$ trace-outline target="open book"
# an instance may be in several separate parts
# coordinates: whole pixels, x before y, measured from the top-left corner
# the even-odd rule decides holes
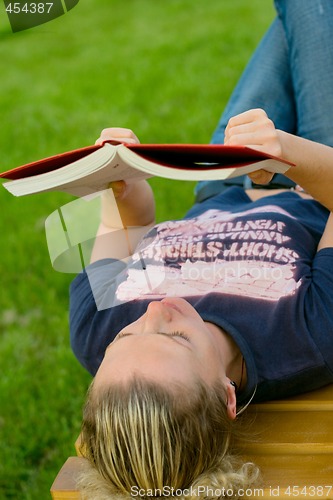
[[[48,191],[62,191],[78,196],[83,196],[106,189],[110,182],[120,180],[131,182],[155,176],[171,179],[196,181],[224,179],[249,173],[260,168],[277,173],[284,173],[293,165],[283,160],[249,148],[240,146],[176,144],[161,144],[157,145],[149,144],[121,144],[107,141],[101,145],[90,146],[47,158],[1,173],[0,178],[11,179],[2,185],[15,196],[19,196]]]

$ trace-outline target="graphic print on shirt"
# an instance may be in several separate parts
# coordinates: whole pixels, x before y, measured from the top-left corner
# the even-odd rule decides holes
[[[121,303],[136,299],[156,299],[168,296],[201,296],[211,292],[276,301],[282,296],[293,295],[300,284],[295,279],[295,262],[299,256],[288,244],[291,238],[285,231],[286,224],[281,220],[265,217],[260,207],[234,214],[217,210],[210,210],[195,218],[178,221],[171,221],[159,224],[147,235],[137,248],[132,263],[127,270],[127,278],[118,287],[116,294],[117,302]],[[291,217],[287,212],[275,205],[265,206],[265,212],[281,214]]]

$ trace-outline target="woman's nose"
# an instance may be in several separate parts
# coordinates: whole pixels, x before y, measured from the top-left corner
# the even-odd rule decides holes
[[[163,325],[170,322],[172,319],[172,313],[170,309],[160,301],[154,301],[149,304],[146,312],[145,325],[144,329],[151,332],[163,330]]]

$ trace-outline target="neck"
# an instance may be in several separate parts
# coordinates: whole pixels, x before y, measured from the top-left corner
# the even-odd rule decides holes
[[[208,327],[216,337],[222,362],[225,367],[227,377],[236,383],[239,389],[243,388],[246,384],[246,367],[242,353],[236,343],[228,333],[223,330],[223,329],[212,323],[206,322]]]

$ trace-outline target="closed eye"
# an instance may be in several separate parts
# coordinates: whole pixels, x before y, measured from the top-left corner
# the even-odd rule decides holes
[[[177,331],[172,332],[167,334],[166,335],[174,337],[180,337],[184,339],[189,342],[190,340],[188,336],[183,332]]]
[[[157,332],[158,334],[163,335],[170,337],[179,337],[186,340],[186,341],[190,342],[190,338],[183,332],[179,331],[176,331],[168,333],[164,332]],[[124,337],[132,335],[132,333],[126,332],[122,332],[124,333],[119,333],[116,337],[116,339],[120,339]]]

